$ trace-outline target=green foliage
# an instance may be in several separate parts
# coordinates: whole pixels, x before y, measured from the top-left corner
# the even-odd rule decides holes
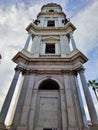
[[[91,86],[93,90],[98,101],[98,99],[97,90],[96,90],[98,87],[98,79],[96,80],[88,80],[88,85],[90,88]]]

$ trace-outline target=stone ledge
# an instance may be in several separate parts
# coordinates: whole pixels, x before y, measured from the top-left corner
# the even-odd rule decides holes
[[[10,128],[10,126],[6,126],[4,123],[0,122],[0,130],[9,130]]]

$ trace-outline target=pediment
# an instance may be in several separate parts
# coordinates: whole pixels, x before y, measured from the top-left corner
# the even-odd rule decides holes
[[[42,37],[42,41],[59,41],[59,37],[53,36],[49,36],[45,37]]]

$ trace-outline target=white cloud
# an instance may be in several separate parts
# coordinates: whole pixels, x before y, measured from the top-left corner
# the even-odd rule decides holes
[[[86,78],[88,79],[92,79],[96,78],[96,75],[98,78],[98,68],[97,70],[98,66],[97,62],[98,56],[98,48],[97,50],[98,46],[98,12],[97,14],[98,6],[98,1],[94,1],[96,2],[93,2],[93,4],[91,4],[83,10],[81,10],[81,11],[77,13],[77,15],[72,18],[72,21],[77,28],[77,29],[74,34],[75,39],[78,49],[82,51],[87,57],[88,55],[89,61],[86,65],[86,73],[88,77]]]
[[[98,47],[98,32],[97,34],[98,30],[98,12],[97,14],[98,6],[98,1],[95,2],[89,6],[87,7],[76,15],[77,16],[74,16],[72,20],[74,24],[77,28],[77,29],[74,35],[75,35],[76,42],[79,49],[83,52],[87,54],[88,52],[96,47]]]
[[[97,55],[94,59],[94,57],[90,59],[89,57],[89,61],[86,63],[85,67],[86,67],[85,73],[86,71],[87,80],[94,80],[95,78],[95,81],[98,77],[98,68],[97,70],[98,66],[98,57]]]
[[[21,8],[16,8],[14,5],[9,8],[11,9],[7,10],[3,10],[1,7],[0,10],[0,44],[0,53],[2,56],[2,58],[0,66],[0,100],[0,109],[2,105],[2,103],[10,85],[13,78],[14,73],[14,69],[16,65],[11,61],[12,57],[19,51],[22,50],[23,47],[25,43],[27,36],[27,31],[26,33],[25,29],[31,21],[29,20],[31,19],[35,19],[37,14],[40,10],[40,5],[36,5],[28,8],[28,10],[26,10],[23,8],[23,4],[19,7]]]

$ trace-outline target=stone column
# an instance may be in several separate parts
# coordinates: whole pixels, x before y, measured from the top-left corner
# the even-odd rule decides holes
[[[64,35],[64,40],[66,53],[67,55],[70,51],[70,48],[67,37],[65,36]]]
[[[70,34],[70,37],[73,49],[76,49],[77,48],[76,45],[75,41],[73,37],[73,32],[68,33]]]
[[[79,71],[80,77],[82,84],[85,96],[87,103],[89,112],[91,119],[93,125],[98,125],[98,119],[96,111],[92,100],[91,94],[90,94],[88,86],[84,75],[84,70],[83,69]]]
[[[25,44],[24,49],[28,50],[28,48],[30,41],[32,33],[31,32],[28,36],[28,37]]]
[[[35,43],[35,49],[34,47],[35,51],[34,56],[37,57],[39,56],[40,50],[41,37],[42,36],[36,36],[36,39],[34,45]]]
[[[83,124],[85,128],[88,128],[88,124],[85,112],[84,107],[82,100],[81,94],[79,86],[77,77],[75,77],[76,87],[79,101],[80,108],[82,119]]]
[[[61,50],[61,57],[66,57],[66,54],[64,41],[63,36],[60,36],[60,40]]]
[[[3,126],[8,110],[12,99],[15,89],[19,76],[19,75],[21,71],[21,68],[20,70],[19,65],[15,70],[15,74],[10,87],[4,102],[4,104],[1,111],[0,116],[0,122]]]

